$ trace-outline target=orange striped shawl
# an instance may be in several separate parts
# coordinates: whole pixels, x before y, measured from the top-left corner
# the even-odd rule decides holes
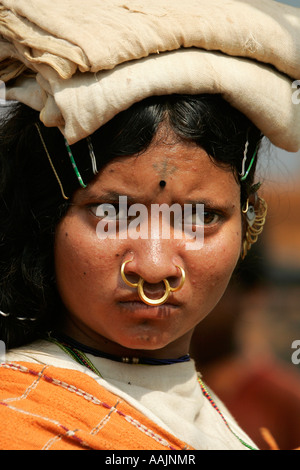
[[[2,425],[0,433],[0,449],[5,450],[78,450],[82,449],[105,450],[170,450],[191,449],[186,444],[164,430],[122,399],[110,392],[100,385],[92,378],[82,372],[37,364],[21,362],[0,364],[0,421]]]

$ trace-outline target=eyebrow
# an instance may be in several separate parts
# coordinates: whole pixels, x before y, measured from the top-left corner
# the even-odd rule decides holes
[[[127,197],[127,200],[131,203],[135,201],[135,198],[126,194],[121,194],[117,192],[113,191],[109,191],[101,194],[96,194],[89,192],[85,192],[85,193],[82,197],[82,202],[92,199],[96,202],[102,203],[103,201],[108,202],[116,202],[118,201],[120,197]]]
[[[199,205],[203,204],[205,207],[210,208],[225,209],[232,205],[230,201],[214,201],[210,199],[204,198],[200,200],[188,200],[183,203],[187,204],[191,204],[195,206],[198,204]]]
[[[127,194],[122,194],[115,191],[109,191],[101,194],[95,194],[91,192],[86,192],[82,197],[82,202],[84,203],[92,199],[96,203],[102,204],[104,202],[111,203],[115,203],[119,202],[119,197],[127,197],[127,201],[129,204],[133,204],[137,202],[138,198],[131,196]],[[190,204],[194,206],[203,204],[205,208],[209,208],[223,210],[227,209],[228,207],[233,205],[228,201],[217,201],[217,202],[207,198],[196,200],[185,200],[182,205],[185,204]]]

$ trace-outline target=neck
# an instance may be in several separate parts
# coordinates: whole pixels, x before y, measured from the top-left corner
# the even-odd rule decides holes
[[[67,314],[61,316],[62,320],[55,330],[55,334],[60,334],[72,339],[83,345],[111,356],[128,357],[136,357],[141,358],[146,357],[150,357],[154,359],[176,359],[189,353],[190,344],[193,331],[190,331],[180,338],[173,342],[169,343],[165,346],[160,348],[153,348],[148,349],[132,348],[125,346],[106,337],[88,328],[80,321],[71,317]]]
[[[117,355],[108,353],[84,344],[74,339],[63,333],[57,333],[49,334],[49,339],[60,344],[70,352],[74,354],[86,353],[97,357],[101,357],[118,362],[133,364],[163,365],[173,364],[178,363],[186,362],[190,361],[190,357],[188,353],[184,355],[176,358],[165,358],[161,359],[153,357],[139,356],[133,355]]]

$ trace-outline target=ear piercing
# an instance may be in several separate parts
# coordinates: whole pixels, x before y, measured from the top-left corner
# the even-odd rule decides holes
[[[243,214],[246,216],[247,228],[244,239],[242,249],[241,258],[244,259],[253,244],[257,242],[258,236],[262,233],[266,219],[267,211],[267,204],[263,198],[258,197],[258,208],[256,211],[253,205],[249,204],[249,199],[247,199],[246,203],[242,210]]]

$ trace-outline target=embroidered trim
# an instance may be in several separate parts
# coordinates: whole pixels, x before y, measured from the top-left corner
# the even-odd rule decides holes
[[[96,435],[99,431],[103,429],[103,428],[109,421],[113,413],[117,411],[116,410],[117,407],[121,402],[118,400],[116,404],[110,409],[107,415],[103,418],[101,420],[94,428],[90,433],[92,435]]]
[[[60,380],[54,378],[44,373],[44,372],[49,366],[44,367],[43,372],[37,372],[33,370],[15,363],[1,363],[0,367],[3,367],[21,372],[30,374],[55,385],[63,388],[72,393],[74,393],[95,404],[110,410],[106,418],[113,412],[117,414],[140,431],[170,450],[179,450],[172,446],[169,442],[135,419],[131,416],[117,409],[116,406],[121,402],[118,402],[114,407],[100,400],[94,396],[75,386]],[[47,448],[62,437],[71,437],[79,442],[85,447],[91,447],[75,434],[81,430],[71,430],[69,429],[58,421],[45,416],[39,415],[13,406],[3,401],[0,401],[0,405],[5,406],[19,413],[39,418],[52,423],[61,428],[64,432],[64,434],[60,434],[49,440],[45,446]],[[31,386],[26,389],[29,390]],[[96,426],[92,431],[98,427]]]
[[[8,398],[3,400],[3,402],[8,403],[10,403],[16,401],[20,401],[26,399],[27,397],[30,393],[32,391],[37,387],[45,369],[46,369],[47,366],[45,366],[38,375],[38,376],[33,382],[25,391],[21,396],[17,397]],[[6,363],[2,364],[5,365],[5,364]]]
[[[59,435],[61,439],[63,437],[67,437],[71,436],[72,437],[85,447],[91,448],[86,443],[75,434],[75,433],[80,430],[73,431],[69,429],[59,422],[59,421],[51,419],[51,418],[34,413],[18,408],[12,405],[10,405],[2,401],[0,401],[0,405],[6,406],[8,408],[18,413],[22,414],[36,418],[38,418],[55,425],[62,429],[62,430],[66,432],[63,434],[59,434],[56,439]],[[55,438],[52,438],[53,441]]]

